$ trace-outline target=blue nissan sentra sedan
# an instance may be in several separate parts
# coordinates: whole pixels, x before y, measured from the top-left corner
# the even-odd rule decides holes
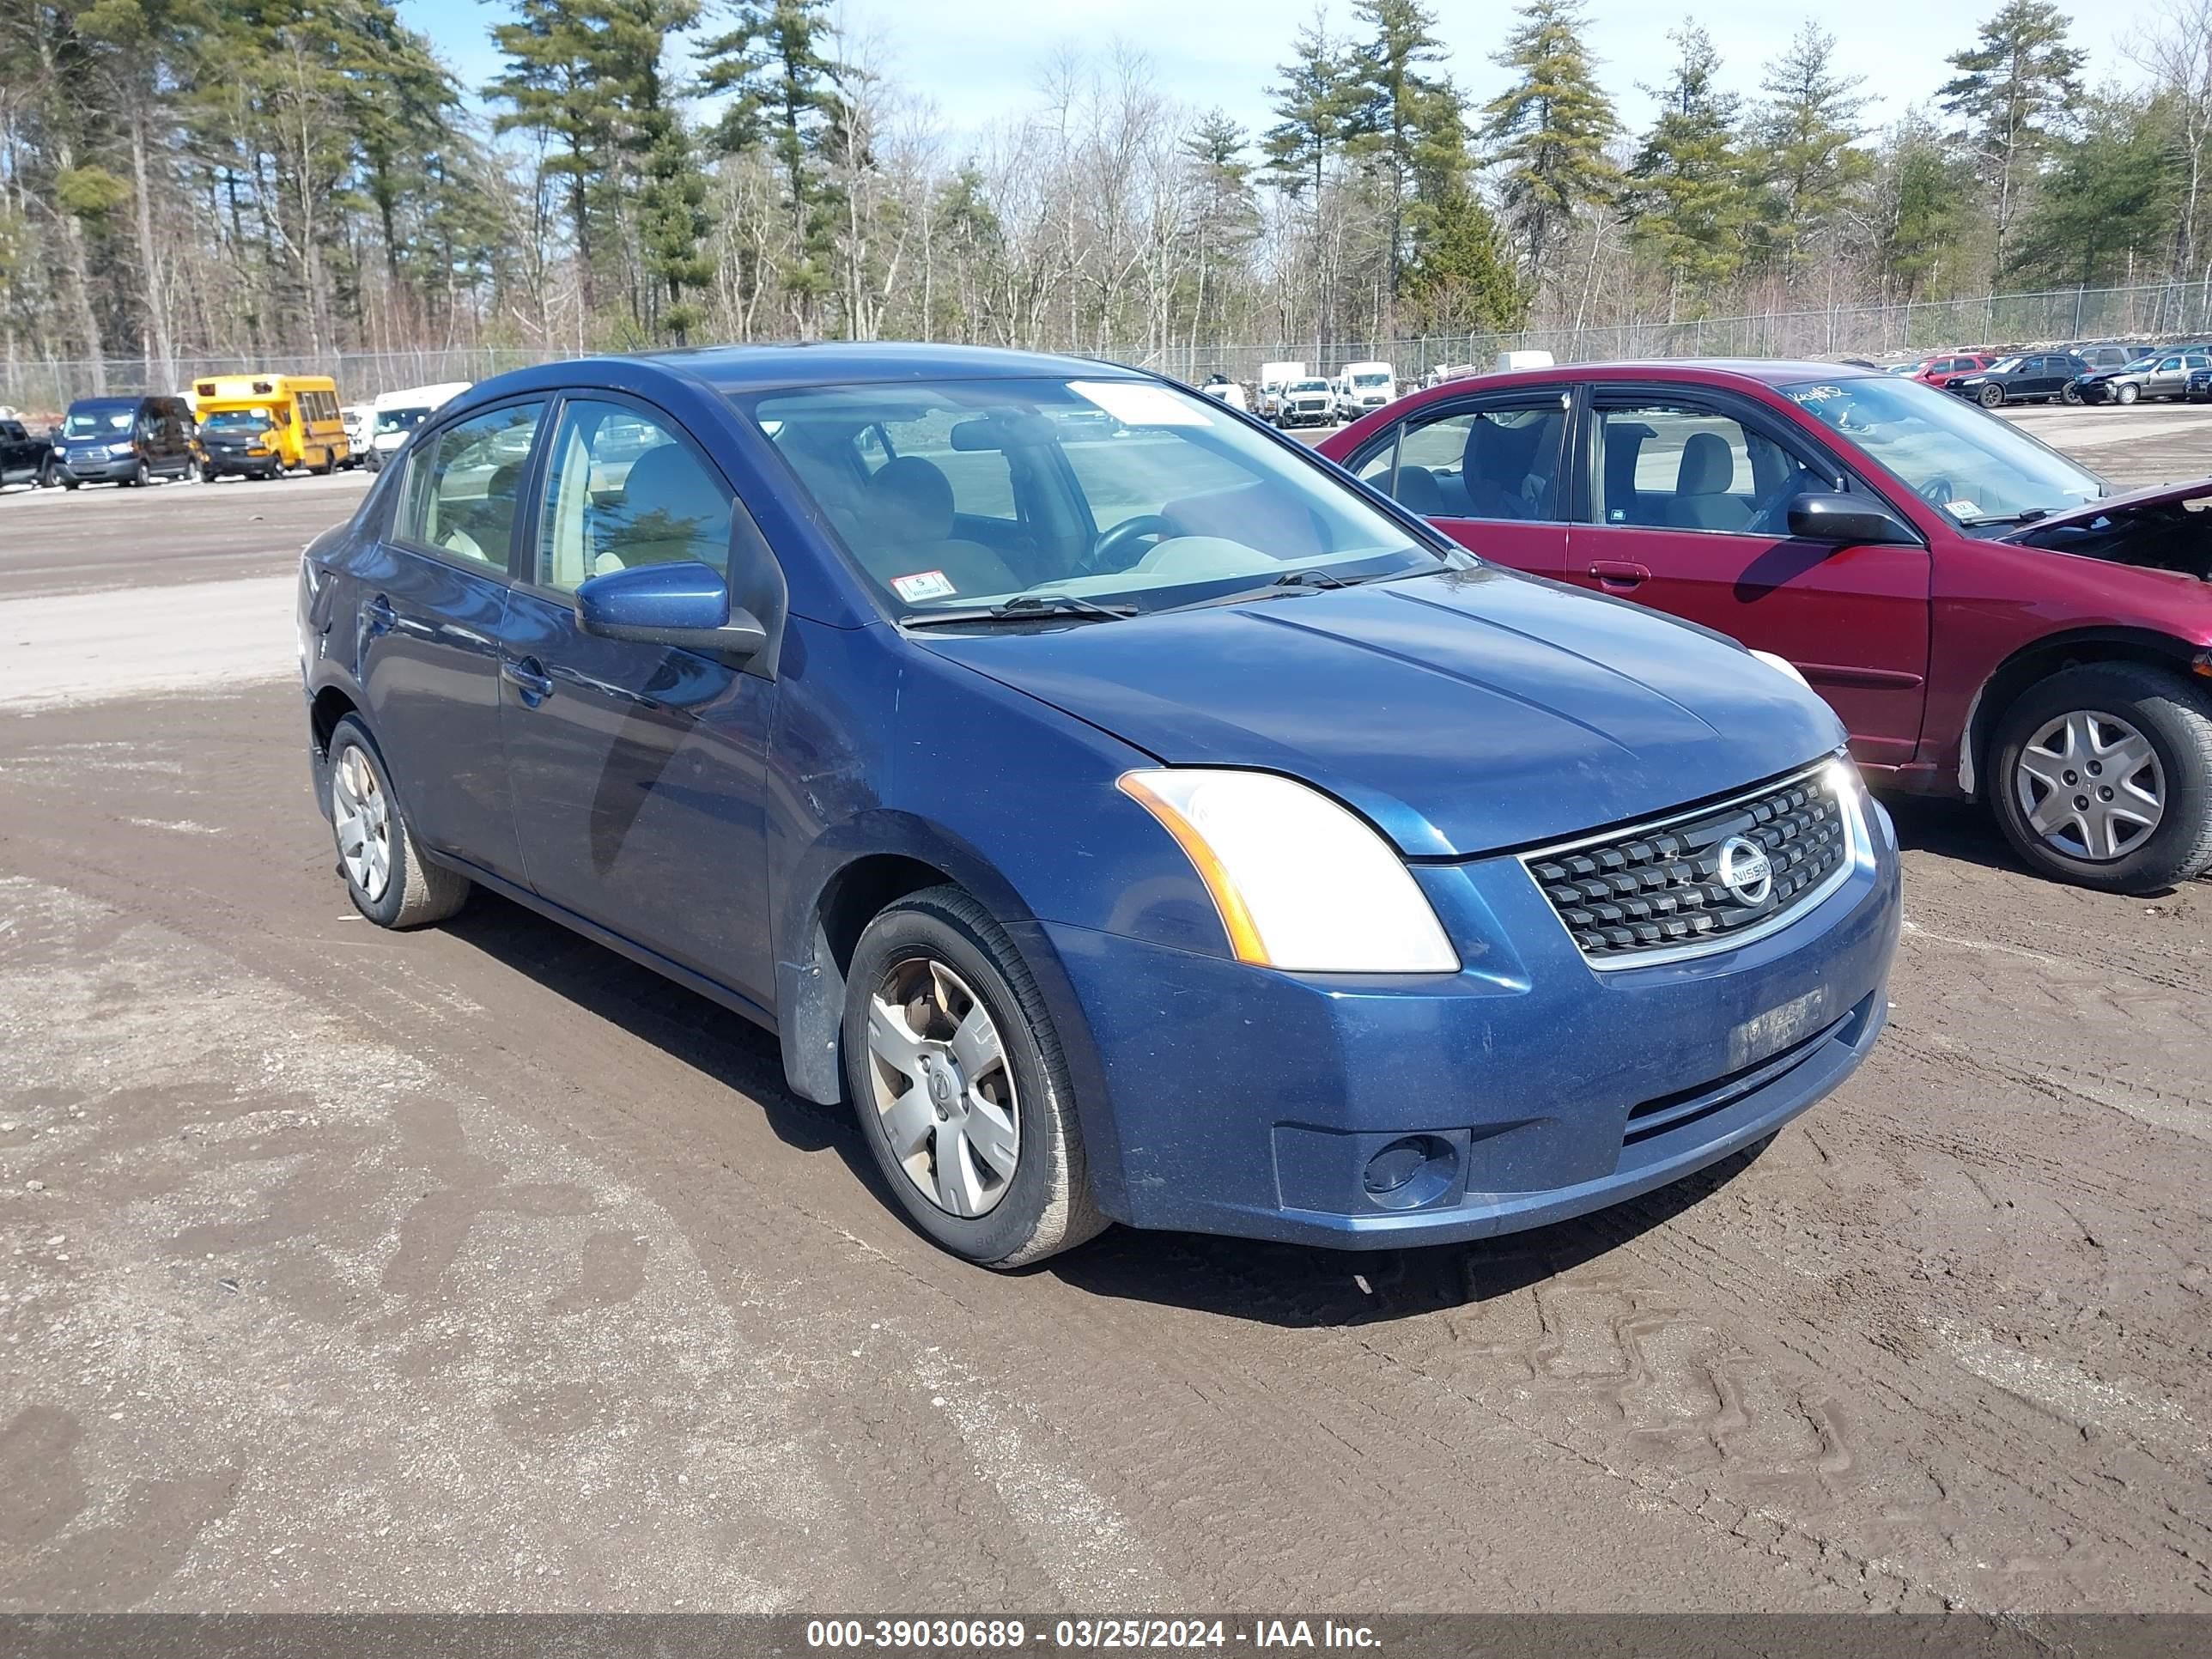
[[[998,1267],[1035,1261],[1118,1221],[1360,1249],[1465,1240],[1576,1215],[1661,1186],[1770,1136],[1851,1073],[1881,1030],[1899,911],[1894,834],[1846,757],[1838,720],[1802,683],[1729,641],[1637,607],[1492,568],[1259,422],[1155,377],[1093,362],[966,348],[817,344],[574,362],[499,376],[440,410],[355,515],[305,551],[298,611],[314,783],[354,903],[386,927],[441,920],[481,884],[599,940],[776,1033],[791,1089],[813,1102],[848,1100],[905,1212],[945,1249]]]

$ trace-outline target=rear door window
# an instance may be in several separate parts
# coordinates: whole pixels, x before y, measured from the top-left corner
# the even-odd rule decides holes
[[[409,471],[398,515],[398,538],[465,562],[504,571],[507,568],[523,477],[544,404],[532,402],[503,407],[458,422],[409,447]]]
[[[1360,477],[1394,496],[1410,510],[1427,517],[1551,523],[1565,521],[1561,453],[1566,411],[1559,393],[1555,391],[1476,404],[1439,404],[1417,412],[1387,434],[1355,469]]]

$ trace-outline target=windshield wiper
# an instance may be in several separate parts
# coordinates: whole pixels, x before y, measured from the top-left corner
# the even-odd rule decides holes
[[[1340,577],[1322,569],[1304,569],[1287,573],[1259,587],[1247,588],[1181,605],[1164,607],[1162,612],[1296,597],[1303,592],[1347,588],[1371,582],[1395,580],[1430,573],[1420,571],[1388,571],[1352,577]]]
[[[926,612],[904,618],[904,624],[909,627],[964,623],[972,623],[1063,618],[1088,621],[1121,620],[1139,614],[1135,605],[1103,604],[1072,594],[1019,594],[998,605],[951,611]]]

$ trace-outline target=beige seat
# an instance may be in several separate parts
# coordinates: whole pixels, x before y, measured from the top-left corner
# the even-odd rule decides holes
[[[951,485],[942,471],[927,459],[908,455],[889,461],[872,477],[863,504],[863,526],[854,550],[872,574],[889,586],[897,578],[933,571],[941,572],[960,596],[988,596],[1016,592],[1024,584],[994,551],[979,543],[953,537],[957,509]]]
[[[1676,493],[1667,514],[1670,523],[1677,527],[1727,531],[1742,531],[1750,518],[1749,507],[1742,499],[1730,494],[1735,468],[1733,453],[1725,439],[1711,431],[1691,434],[1685,443],[1678,471]]]
[[[594,574],[645,564],[696,560],[720,568],[726,559],[730,509],[727,499],[692,455],[672,441],[654,447],[638,457],[626,475],[620,504],[607,512],[598,538]]]

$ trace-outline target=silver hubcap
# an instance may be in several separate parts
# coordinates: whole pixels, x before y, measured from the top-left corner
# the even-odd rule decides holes
[[[1020,1149],[1015,1085],[998,1030],[984,1005],[962,977],[941,963],[915,957],[892,966],[875,989],[868,1008],[869,1044],[876,1106],[890,1150],[915,1187],[937,1207],[957,1217],[986,1215],[1001,1200],[1015,1173]]]
[[[2019,758],[2014,784],[2017,803],[2030,825],[2051,847],[2072,858],[2100,862],[2113,861],[2132,851],[2155,831],[2162,818],[2165,799],[2162,769],[2148,739],[2126,722],[2106,714],[2077,710],[2047,722],[2032,737]]]
[[[391,819],[389,800],[361,749],[348,744],[332,772],[331,790],[336,837],[342,862],[353,884],[372,902],[382,896],[390,878]]]

